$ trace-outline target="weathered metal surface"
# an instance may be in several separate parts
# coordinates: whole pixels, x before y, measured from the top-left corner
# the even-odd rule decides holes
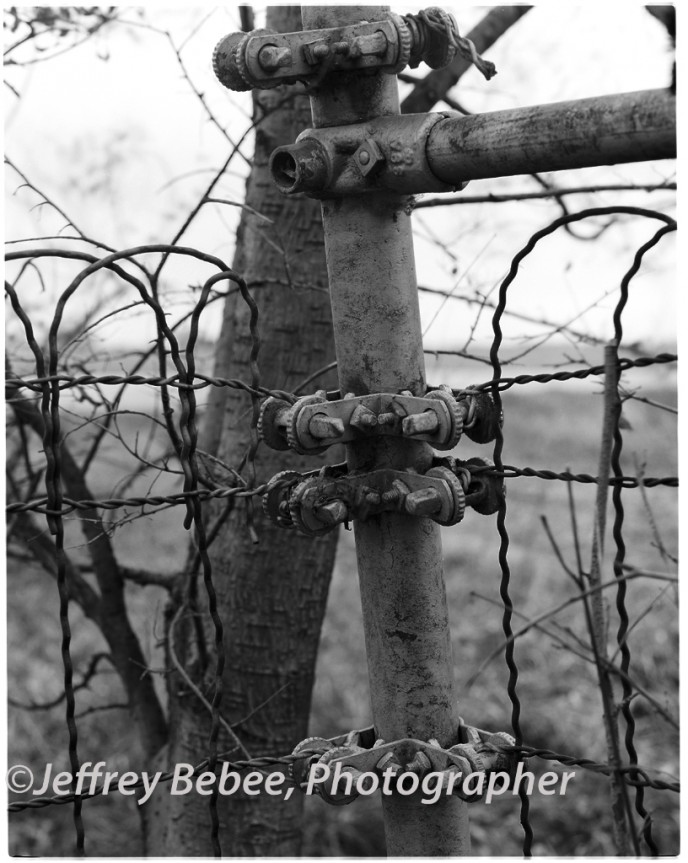
[[[374,722],[378,735],[388,740],[405,738],[436,739],[444,746],[452,740],[458,720],[439,529],[430,519],[384,513],[355,526],[356,543]],[[425,393],[425,376],[409,210],[402,196],[382,193],[370,198],[345,198],[323,202],[323,218],[341,392],[359,394],[408,390],[417,396]],[[423,805],[418,796],[404,797],[396,794],[382,797],[389,856],[459,855],[469,853],[466,804],[454,797],[441,798],[434,806]],[[314,127],[366,122],[376,116],[398,114],[399,108],[396,80],[386,75],[355,76],[344,73],[325,78],[312,98]],[[414,440],[381,437],[345,445],[350,469],[413,468],[422,473],[431,466],[432,454],[428,445]],[[386,6],[303,6],[304,30],[385,18]]]
[[[381,117],[369,122],[323,129],[304,130],[295,144],[279,148],[271,155],[271,170],[278,187],[286,194],[302,192],[312,195],[336,196],[355,195],[387,189],[400,193],[411,194],[426,192],[456,191],[464,185],[459,181],[447,183],[438,179],[430,167],[427,156],[428,140],[432,129],[439,123],[452,117],[451,112]]]
[[[458,180],[469,180],[536,172],[544,172],[601,165],[674,158],[676,154],[676,99],[668,90],[651,90],[522,108],[451,119],[434,126],[429,137],[427,155],[430,167],[438,178],[448,183]]]
[[[481,774],[484,778],[493,773],[503,773],[507,783],[514,778],[519,758],[514,752],[515,739],[502,732],[492,733],[461,724],[452,746],[443,749],[437,741],[426,741],[410,738],[387,742],[376,736],[374,728],[367,728],[331,739],[307,738],[295,747],[293,754],[302,757],[291,765],[290,773],[295,782],[309,793],[318,793],[325,801],[334,805],[344,805],[353,802],[361,793],[368,794],[380,790],[387,795],[398,783],[407,789],[429,777],[434,787],[431,800],[429,784],[423,791],[428,806],[439,794],[454,795],[468,802],[477,802],[484,797],[485,785],[472,779],[464,784],[470,775]]]
[[[423,398],[405,393],[375,393],[363,396],[348,395],[342,399],[327,401],[324,393],[303,397],[293,404],[273,397],[266,399],[261,407],[258,429],[260,437],[273,449],[286,449],[289,445],[298,452],[321,451],[324,446],[383,435],[405,436],[430,443],[435,449],[450,450],[458,443],[463,429],[463,419],[470,411],[470,399],[456,400],[449,388],[429,391]]]
[[[227,87],[238,90],[250,88],[266,89],[282,84],[321,78],[324,73],[373,69],[394,73],[404,68],[409,61],[411,34],[407,26],[399,16],[388,16],[375,23],[362,22],[344,27],[314,29],[308,32],[281,33],[259,30],[244,34],[228,34],[215,48],[213,63],[217,77]]]
[[[379,117],[364,123],[303,131],[296,143],[277,149],[271,157],[273,178],[285,195],[302,192],[323,198],[390,191],[407,194],[456,190],[474,179],[676,157],[675,97],[665,90],[653,90],[494,112],[466,117],[444,113]]]
[[[270,30],[257,30],[247,33],[230,33],[216,45],[213,56],[213,67],[217,77],[228,88],[239,91],[255,88],[268,89],[284,84],[301,81],[315,86],[327,75],[345,72],[384,72],[395,75],[409,65],[414,68],[424,61],[434,70],[451,63],[457,52],[470,55],[472,60],[488,78],[494,71],[492,65],[477,56],[474,49],[461,39],[454,18],[439,7],[432,7],[415,14],[399,15],[389,12],[373,20],[326,28],[315,28],[304,32],[276,33]]]
[[[466,494],[461,480],[449,467],[437,466],[430,469],[426,474],[385,469],[360,474],[334,473],[325,472],[316,476],[305,477],[289,472],[285,482],[281,473],[270,481],[266,496],[265,511],[273,521],[284,526],[295,527],[304,534],[318,535],[332,529],[339,523],[354,521],[366,521],[387,512],[399,512],[420,517],[425,516],[442,525],[456,524],[463,518],[466,502]],[[289,523],[285,520],[288,507]],[[468,486],[471,477],[463,482]]]
[[[295,528],[306,534],[321,534],[333,529],[338,523],[369,520],[383,513],[399,512],[418,517],[424,516],[441,525],[452,525],[461,521],[467,505],[482,514],[488,515],[496,513],[505,493],[503,476],[494,472],[494,464],[485,458],[473,457],[464,462],[452,456],[432,458],[432,467],[424,473],[386,469],[350,472],[346,463],[333,465],[307,473],[283,471],[270,478],[263,500],[264,513],[274,522],[287,529]]]

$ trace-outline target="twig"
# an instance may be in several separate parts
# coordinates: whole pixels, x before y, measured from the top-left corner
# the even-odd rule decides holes
[[[201,702],[212,716],[214,712],[213,707],[189,676],[176,655],[174,644],[174,629],[182,613],[185,609],[185,604],[180,605],[170,623],[167,639],[170,657],[175,668],[186,684]],[[221,716],[219,716],[219,721],[231,739],[239,750],[244,754],[247,759],[251,758],[249,753],[228,722]]]

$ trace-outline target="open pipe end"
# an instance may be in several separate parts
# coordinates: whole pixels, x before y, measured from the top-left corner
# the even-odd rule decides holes
[[[330,175],[330,163],[324,148],[315,140],[307,140],[278,148],[271,154],[269,166],[273,180],[283,194],[294,194],[300,192],[321,192],[326,188]]]

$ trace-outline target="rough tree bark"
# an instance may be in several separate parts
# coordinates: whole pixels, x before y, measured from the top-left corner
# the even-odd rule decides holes
[[[233,508],[210,550],[213,578],[224,628],[225,669],[221,712],[252,756],[289,753],[297,741],[306,738],[316,655],[336,545],[336,532],[314,539],[274,527],[256,505],[254,515],[259,544],[253,544],[246,528],[246,506],[241,502]],[[238,234],[234,268],[243,275],[259,306],[261,346],[259,362],[263,385],[292,391],[305,377],[335,359],[319,203],[285,198],[275,189],[267,170],[268,157],[277,146],[292,142],[311,122],[308,97],[280,88],[256,94],[256,116],[273,111],[257,128],[254,166],[248,182],[246,202]],[[220,797],[218,804],[223,855],[236,856],[292,856],[300,853],[300,817],[304,799],[297,793],[288,801],[263,794],[252,798]],[[146,850],[149,855],[211,855],[209,798],[196,795],[174,796],[164,793],[158,795],[146,813]],[[185,602],[188,585],[180,585],[168,614],[168,623],[175,618],[174,637],[167,645],[209,701],[213,697],[214,637],[203,584],[199,577],[196,593],[204,643],[199,650],[197,630]],[[212,716],[178,673],[169,675],[169,744],[162,758],[164,764],[197,763],[206,756]],[[209,405],[199,447],[237,468],[249,445],[250,398],[237,390],[215,389]],[[215,374],[251,380],[248,359],[251,346],[248,309],[235,292],[227,299],[216,357]],[[270,450],[261,444],[256,463],[259,483],[283,469],[310,470],[323,464],[326,456],[306,457]],[[284,32],[301,29],[299,7],[268,7],[268,27]],[[206,523],[211,524],[227,502],[206,508]],[[233,742],[222,728],[217,751],[231,750]],[[319,379],[317,386],[334,384],[332,379]],[[342,454],[330,451],[329,460]]]

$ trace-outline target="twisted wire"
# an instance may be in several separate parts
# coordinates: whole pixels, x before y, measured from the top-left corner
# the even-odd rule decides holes
[[[554,373],[545,373],[534,375],[521,375],[485,382],[471,387],[471,389],[482,391],[492,391],[495,386],[501,391],[505,391],[515,385],[523,385],[536,382],[544,384],[556,381],[563,382],[575,379],[584,379],[591,376],[604,374],[606,367],[602,364],[596,365],[573,371],[562,371]],[[651,357],[641,357],[636,359],[626,358],[619,358],[619,370],[623,371],[632,368],[640,368],[658,364],[664,364],[676,362],[679,358],[676,354],[664,352]]]
[[[193,383],[181,381],[179,375],[171,375],[166,377],[135,374],[129,375],[103,375],[85,374],[74,376],[63,373],[52,376],[40,376],[32,378],[12,379],[12,384],[18,388],[26,388],[40,393],[45,383],[59,382],[61,390],[87,385],[136,385],[169,386],[184,390],[199,390],[210,386],[240,389],[248,393],[264,397],[270,396],[294,403],[299,395],[282,390],[253,385],[241,380],[216,377],[196,372]],[[513,386],[534,383],[562,382],[604,374],[604,366],[599,364],[572,371],[505,377],[470,386],[472,390],[491,391],[495,385],[503,392]],[[678,354],[663,352],[652,357],[620,358],[619,362],[621,371],[629,369],[676,362]],[[338,390],[327,393],[329,400],[341,397]],[[454,393],[463,392],[455,388]],[[428,390],[437,388],[428,386]]]
[[[223,634],[223,625],[217,611],[217,599],[212,579],[212,569],[207,550],[207,540],[200,498],[194,494],[198,489],[198,469],[196,461],[197,429],[195,422],[196,402],[194,389],[180,390],[181,413],[179,422],[182,446],[179,456],[184,474],[184,492],[194,495],[186,497],[187,513],[184,523],[186,529],[194,525],[197,550],[201,563],[204,583],[208,600],[208,606],[215,633],[216,664],[214,678],[214,691],[211,703],[211,728],[208,745],[208,769],[215,774],[217,761],[217,743],[220,725],[220,707],[222,692],[222,677],[225,662]],[[186,349],[187,374],[185,382],[193,384],[195,369],[195,357],[194,350],[198,334],[198,327],[201,313],[209,297],[212,286],[220,280],[237,278],[232,271],[223,271],[205,282],[192,314]],[[218,790],[215,782],[209,800],[211,827],[211,846],[216,857],[222,856],[219,834],[219,819],[217,810]]]
[[[664,226],[654,237],[655,244],[665,233],[676,228],[675,220],[655,211],[636,207],[615,206],[586,209],[573,214],[566,213],[533,235],[512,259],[508,274],[500,284],[498,301],[493,316],[492,323],[494,336],[490,352],[490,359],[493,370],[493,380],[490,389],[498,414],[503,410],[498,382],[502,371],[499,353],[503,338],[501,319],[506,307],[507,291],[517,275],[520,264],[533,250],[539,241],[559,228],[589,217],[618,214],[639,215],[665,222]],[[504,607],[503,628],[506,637],[505,656],[509,674],[507,692],[512,704],[512,724],[517,745],[521,744],[520,721],[520,702],[516,693],[518,669],[514,659],[514,647],[511,624],[513,608],[509,594],[510,572],[507,559],[507,553],[509,540],[505,525],[506,503],[503,498],[497,516],[497,524],[500,537],[499,557],[502,574],[500,592]],[[622,297],[614,315],[614,323],[617,333],[617,346],[621,335],[621,313],[625,304],[628,284],[640,265],[645,247],[636,254],[633,266],[622,282]],[[529,857],[532,841],[532,831],[528,822],[529,801],[526,794],[521,793],[521,820],[524,831],[524,855]],[[497,471],[502,469],[503,434],[498,426],[493,458]],[[613,468],[615,477],[614,494],[620,507],[621,471],[617,461],[618,470]],[[633,728],[631,724],[627,737],[627,750],[632,761],[635,750],[632,744]],[[636,797],[636,808],[642,815],[642,788],[638,787]],[[645,812],[644,833],[649,846],[650,821]],[[617,508],[617,518],[619,522],[618,541],[623,542],[620,528],[623,516]],[[626,584],[617,605],[625,612],[623,601]],[[621,435],[616,421],[615,438]],[[626,628],[629,621],[626,615]]]
[[[112,510],[128,507],[188,505],[188,500],[197,499],[203,501],[211,499],[224,499],[232,497],[245,498],[264,495],[269,487],[266,482],[252,488],[242,486],[220,486],[214,489],[198,489],[166,495],[137,496],[122,498],[75,500],[68,497],[62,497],[62,516],[80,510],[97,509]],[[527,467],[521,468],[503,463],[501,470],[491,466],[471,465],[470,472],[477,474],[483,473],[504,478],[537,478],[549,481],[577,482],[584,484],[597,484],[598,478],[589,474],[566,471],[558,472]],[[652,487],[679,487],[679,477],[649,477],[619,476],[610,478],[609,485],[619,485],[625,488]],[[6,514],[30,511],[49,516],[56,514],[49,507],[48,497],[24,502],[13,502],[6,505]],[[313,472],[304,472],[301,476],[308,477]]]
[[[631,767],[637,767],[638,759],[634,741],[635,725],[631,704],[633,690],[629,680],[631,653],[627,637],[630,621],[626,606],[627,582],[622,578],[626,551],[623,534],[624,510],[621,494],[622,486],[618,481],[612,489],[612,503],[615,513],[612,534],[616,549],[613,565],[614,574],[618,581],[616,600],[616,607],[619,618],[619,626],[617,632],[617,644],[621,655],[622,693],[621,712],[626,723],[625,744]],[[630,282],[639,270],[644,256],[648,251],[658,244],[664,235],[675,229],[675,225],[666,225],[655,233],[653,237],[637,250],[631,267],[623,277],[620,288],[620,297],[613,314],[614,330],[614,346],[617,351],[623,337],[622,314],[628,300]],[[651,854],[656,856],[660,853],[652,834],[652,819],[644,806],[644,787],[637,786],[635,798],[635,808],[642,821],[642,835]],[[620,425],[620,410],[616,410],[614,418],[611,466],[614,478],[621,476],[621,454],[623,446],[623,437]],[[618,387],[620,372],[617,366],[616,378]]]
[[[63,522],[64,515],[79,509],[153,505],[184,505],[186,509],[185,528],[194,527],[215,635],[217,660],[208,758],[200,765],[215,772],[218,761],[217,748],[223,667],[222,622],[219,618],[202,515],[202,501],[215,498],[252,497],[266,493],[267,484],[255,485],[256,424],[260,397],[270,395],[294,403],[296,395],[260,386],[257,359],[260,342],[257,329],[258,309],[242,280],[226,268],[207,281],[193,312],[184,365],[176,338],[166,322],[163,309],[139,281],[114,264],[118,258],[163,248],[159,246],[147,246],[98,259],[80,252],[69,256],[91,261],[60,297],[49,335],[50,362],[48,371],[29,322],[10,286],[8,292],[15,312],[24,325],[27,342],[36,359],[36,378],[10,381],[16,389],[24,387],[41,395],[46,463],[46,497],[36,501],[8,504],[7,512],[33,511],[44,514],[55,539],[70,760],[74,784],[79,767],[70,642],[69,612]],[[184,475],[184,491],[174,495],[118,498],[96,501],[77,501],[63,497],[60,476],[60,426],[59,399],[61,390],[94,383],[172,386],[179,390],[181,447],[178,453]],[[177,374],[171,376],[115,375],[83,375],[76,377],[58,373],[57,331],[66,302],[85,278],[103,266],[111,269],[135,287],[155,314],[160,333],[167,339]],[[239,388],[250,394],[253,406],[252,435],[248,459],[249,480],[246,485],[200,490],[195,454],[197,441],[195,390],[211,386]],[[236,281],[251,313],[251,383],[196,373],[194,351],[200,315],[217,280],[228,278]],[[638,253],[622,284],[622,295],[614,315],[617,344],[622,340],[621,315],[628,297],[628,284],[638,270],[645,252],[676,227],[674,221],[657,213],[630,207],[595,208],[563,217],[533,237],[512,262],[511,271],[500,287],[500,299],[493,318],[494,337],[490,353],[494,379],[471,389],[491,392],[497,410],[501,410],[501,392],[515,385],[575,379],[603,373],[604,365],[571,372],[502,378],[499,351],[502,340],[500,321],[506,302],[506,291],[522,260],[541,239],[557,227],[593,215],[620,212],[662,219],[666,224]],[[520,724],[521,705],[517,693],[518,671],[511,637],[513,608],[509,592],[511,576],[508,559],[509,540],[504,502],[496,516],[500,539],[499,560],[501,571],[500,595],[504,606],[503,627],[507,639],[506,660],[509,673],[507,692],[512,704],[512,726],[518,744],[512,750],[524,756],[547,758],[604,774],[615,769],[608,765],[523,746]],[[638,764],[633,739],[635,724],[630,708],[630,695],[624,691],[623,713],[627,725],[626,742],[631,764],[619,770],[628,784],[636,787],[636,809],[643,819],[643,835],[652,853],[657,853],[651,834],[651,821],[643,805],[644,787],[678,791],[678,784],[653,780]],[[590,483],[598,482],[592,475],[513,467],[502,462],[503,436],[499,429],[494,450],[494,468],[476,468],[505,478],[524,477]],[[613,456],[611,484],[618,499],[614,529],[617,553],[613,568],[618,579],[624,563],[622,488],[638,487],[639,479],[622,475],[620,464],[621,438],[617,423],[618,449]],[[73,803],[78,853],[84,853],[84,835],[80,802],[103,791],[99,788],[92,794],[74,794],[10,804],[10,812],[57,803]],[[627,673],[631,655],[626,640],[629,620],[625,607],[625,579],[620,579],[616,605],[621,621],[617,635],[623,668]],[[618,360],[619,370],[677,361],[676,355],[666,353],[651,357]],[[295,755],[230,763],[234,769],[256,768],[293,763]],[[532,842],[527,795],[521,795],[521,821],[524,831],[524,855],[530,856]],[[216,784],[210,800],[213,849],[220,856]],[[677,486],[677,477],[642,478],[643,486]],[[13,257],[53,253],[57,250],[33,250]],[[210,257],[192,250],[174,249],[209,261]]]
[[[511,573],[508,560],[509,536],[506,526],[506,498],[503,494],[500,498],[497,514],[497,528],[500,539],[498,557],[501,573],[499,592],[503,605],[502,628],[506,639],[505,648],[505,660],[509,674],[507,685],[507,694],[512,706],[511,723],[517,746],[522,743],[522,733],[520,723],[521,705],[517,690],[519,671],[515,656],[515,641],[512,628],[513,608],[510,592]],[[499,354],[502,338],[500,319],[506,304],[506,288],[502,284],[498,303],[492,321],[494,335],[490,351],[490,359],[493,370],[493,377],[496,381],[501,375],[501,365]],[[530,822],[530,803],[526,787],[519,787],[520,806],[520,821],[523,832],[523,853],[526,858],[532,856],[533,831]],[[493,455],[494,466],[497,471],[504,471],[502,456],[504,441],[501,425],[497,424]],[[499,390],[495,384],[491,390],[497,415],[502,414],[502,402]]]
[[[100,796],[110,790],[108,785],[97,786],[93,791],[79,794],[73,793],[48,797],[37,797],[29,801],[14,801],[8,804],[7,810],[10,815],[31,809],[39,809],[54,805],[64,805],[72,802],[90,799]],[[216,756],[217,760],[227,766],[229,770],[237,771],[250,769],[255,770],[267,770],[279,766],[289,767],[297,761],[321,753],[309,750],[304,750],[297,755],[277,756],[266,756],[231,762],[224,760],[220,755]],[[210,765],[209,759],[205,759],[195,766],[192,775],[197,776],[206,771]],[[164,783],[172,781],[175,775],[174,771],[161,773],[158,782]],[[145,788],[145,783],[144,779],[140,779],[126,787],[132,791]],[[291,781],[288,775],[285,780]]]
[[[180,375],[156,376],[136,374],[128,375],[100,375],[86,374],[75,376],[60,373],[50,376],[40,376],[12,381],[19,386],[40,392],[45,383],[62,383],[61,390],[86,385],[137,385],[170,386],[181,390],[199,390],[210,386],[240,389],[257,396],[264,397],[271,396],[294,403],[297,399],[296,395],[283,390],[267,388],[259,385],[254,386],[241,380],[210,376],[196,371],[194,384],[182,379]]]
[[[64,547],[64,525],[62,515],[62,492],[60,480],[60,469],[59,394],[46,382],[42,388],[41,411],[44,426],[43,443],[46,463],[45,482],[48,506],[50,513],[47,517],[48,528],[55,542],[56,576],[59,601],[59,619],[61,631],[61,645],[60,649],[64,672],[63,681],[65,697],[65,719],[68,735],[68,755],[73,776],[78,771],[80,763],[78,753],[78,731],[75,718],[75,696],[73,678],[73,663],[71,657],[71,628],[69,618],[69,590],[67,582],[67,564]],[[45,376],[45,358],[35,338],[31,322],[24,311],[12,286],[5,284],[13,309],[23,326],[26,340],[35,358],[37,375]],[[85,852],[85,835],[80,800],[74,799],[73,818],[76,837],[75,845],[77,856],[83,856]],[[53,363],[52,349],[49,363]]]
[[[404,21],[409,25],[413,33],[417,35],[414,56],[422,54],[424,47],[428,41],[429,31],[437,32],[468,61],[474,65],[488,81],[497,73],[495,65],[490,61],[483,58],[478,52],[472,40],[460,35],[456,21],[453,16],[436,7],[422,10],[416,14],[408,14],[403,16]],[[414,65],[413,59],[410,64],[413,69]]]
[[[657,790],[665,790],[680,794],[680,783],[651,778],[647,770],[636,765],[630,765],[619,768],[613,765],[577,756],[563,754],[548,749],[536,748],[521,744],[511,747],[501,747],[499,751],[510,752],[527,757],[535,757],[546,760],[555,761],[567,766],[577,766],[594,773],[609,775],[616,772],[620,773],[627,784],[638,789],[651,788]]]
[[[506,478],[531,477],[547,480],[552,480],[590,484],[598,483],[598,478],[589,474],[566,471],[557,472],[543,469],[536,469],[528,467],[520,468],[509,465],[502,465],[501,469],[497,467],[471,465],[471,473],[485,473]],[[636,488],[642,484],[648,487],[666,486],[671,487],[679,487],[679,477],[653,477],[641,478],[630,476],[619,475],[610,478],[609,485],[627,488]]]
[[[576,766],[597,774],[608,775],[618,768],[609,764],[582,757],[565,754],[548,749],[532,747],[524,744],[511,746],[500,745],[491,747],[495,751],[558,762],[566,766]],[[231,771],[253,770],[267,770],[281,766],[288,767],[299,761],[304,761],[315,755],[322,755],[319,750],[306,750],[284,756],[267,756],[235,761],[227,761],[220,755],[217,759]],[[106,785],[101,785],[88,792],[39,797],[26,801],[13,801],[7,805],[8,814],[16,814],[27,810],[44,808],[53,805],[66,805],[78,799],[82,801],[99,797],[110,788]],[[680,783],[653,778],[647,770],[639,765],[622,767],[619,771],[628,785],[676,793],[680,793]],[[209,762],[206,758],[195,766],[192,775],[196,777],[208,769]],[[171,781],[175,774],[172,770],[161,774],[158,782],[165,783]],[[131,790],[145,789],[145,783],[142,778],[127,786]],[[287,774],[285,782],[294,782]]]

